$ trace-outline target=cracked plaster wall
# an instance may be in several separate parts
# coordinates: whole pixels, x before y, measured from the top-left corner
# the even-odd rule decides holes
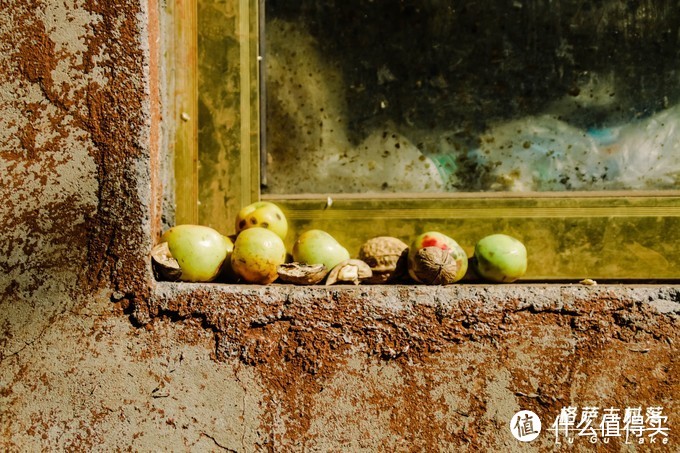
[[[259,288],[153,284],[146,257],[160,224],[158,178],[163,121],[159,106],[158,4],[130,0],[0,1],[0,371],[0,449],[8,451],[60,450],[207,451],[345,451],[520,450],[506,427],[513,412],[524,407],[548,418],[565,405],[664,405],[671,420],[671,451],[677,446],[678,345],[678,287],[495,287],[323,289]],[[550,438],[542,438],[532,449],[550,448]],[[617,443],[602,449],[620,451]]]

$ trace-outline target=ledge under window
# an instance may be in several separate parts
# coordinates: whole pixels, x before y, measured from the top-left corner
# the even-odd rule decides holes
[[[601,337],[605,342],[616,338],[633,341],[639,331],[660,338],[672,336],[680,318],[680,285],[667,286],[606,284],[593,286],[575,284],[467,285],[435,286],[406,285],[314,286],[273,285],[265,286],[158,282],[149,301],[149,315],[137,310],[134,315],[139,322],[149,322],[149,317],[167,316],[179,319],[196,318],[216,334],[216,356],[221,359],[237,357],[247,363],[267,361],[273,350],[288,347],[292,344],[306,345],[293,354],[319,354],[323,351],[340,351],[350,348],[386,358],[435,352],[448,344],[469,341],[498,341],[507,335],[520,334],[524,331],[563,326],[587,336]]]

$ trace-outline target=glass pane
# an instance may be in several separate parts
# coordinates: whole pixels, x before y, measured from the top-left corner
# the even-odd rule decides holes
[[[270,0],[266,2],[265,46],[266,114],[265,156],[262,160],[263,194],[509,192],[648,190],[676,190],[680,181],[680,9],[676,1],[549,0],[479,1],[406,0],[385,2],[370,0]]]

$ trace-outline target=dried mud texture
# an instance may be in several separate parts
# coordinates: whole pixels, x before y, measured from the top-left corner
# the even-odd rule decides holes
[[[62,1],[0,1],[0,200],[0,428],[0,451],[81,450],[104,444],[117,451],[134,444],[126,435],[126,420],[139,413],[120,396],[130,391],[134,400],[144,394],[139,388],[130,387],[131,376],[118,374],[122,363],[131,358],[123,328],[117,330],[121,337],[109,337],[103,322],[86,329],[81,325],[112,315],[135,333],[121,309],[111,310],[110,293],[123,300],[148,296],[151,277],[147,258],[152,240],[156,201],[151,189],[154,178],[154,132],[151,104],[155,97],[153,43],[147,36],[151,13],[146,2],[73,0]],[[98,344],[101,338],[111,338],[112,345]],[[135,418],[141,426],[152,417]],[[138,369],[154,366],[152,358]]]
[[[49,329],[24,352],[4,359],[0,372],[0,452],[59,451],[135,451],[248,451],[261,437],[257,430],[260,413],[259,387],[252,369],[233,362],[217,363],[209,356],[214,344],[211,332],[202,328],[197,320],[159,320],[143,330],[132,326],[119,305],[113,306],[103,298],[54,318]]]
[[[505,426],[519,408],[532,410],[550,424],[563,407],[593,405],[623,408],[634,405],[659,405],[673,415],[680,388],[677,352],[680,303],[680,288],[548,286],[352,287],[327,288],[275,286],[263,287],[183,284],[158,284],[150,311],[154,316],[199,319],[204,327],[215,331],[216,357],[221,360],[237,359],[255,369],[261,380],[264,401],[262,429],[269,437],[260,447],[271,450],[298,448],[335,451],[351,446],[359,450],[381,448],[391,451],[418,451],[512,449],[519,447]],[[619,451],[620,442],[599,446],[605,451]],[[550,447],[550,438],[544,437],[538,447]],[[677,432],[669,445],[677,445]],[[658,451],[673,451],[664,446]]]
[[[121,297],[148,294],[149,274],[145,251],[151,244],[150,217],[153,213],[154,199],[150,189],[152,180],[150,109],[151,93],[149,49],[144,45],[147,15],[140,4],[128,1],[96,2],[81,0],[56,2],[34,1],[0,1],[0,189],[0,228],[3,232],[0,244],[0,306],[4,312],[1,321],[0,359],[17,352],[39,336],[54,318],[75,305],[77,300],[104,287],[111,287]],[[119,272],[124,261],[125,272]]]

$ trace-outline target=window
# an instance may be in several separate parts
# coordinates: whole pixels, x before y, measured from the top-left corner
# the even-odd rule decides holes
[[[391,3],[357,0],[319,2],[284,0],[178,2],[178,45],[197,59],[177,57],[177,71],[188,75],[177,88],[193,106],[178,108],[177,183],[177,222],[200,222],[230,234],[239,207],[261,197],[284,206],[292,226],[287,245],[305,228],[322,228],[337,237],[352,253],[370,236],[391,235],[407,239],[430,229],[448,233],[471,254],[475,242],[487,233],[504,232],[522,239],[529,252],[528,280],[680,278],[680,44],[680,13],[671,2],[493,2],[406,0]]]

